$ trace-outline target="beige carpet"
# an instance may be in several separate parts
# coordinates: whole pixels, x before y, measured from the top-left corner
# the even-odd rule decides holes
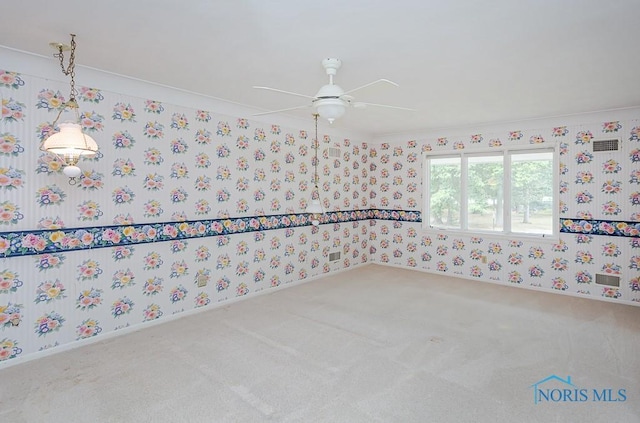
[[[511,288],[375,265],[370,265],[204,312],[123,336],[0,370],[0,421],[5,422],[499,422],[640,422],[640,308]],[[554,378],[543,385],[549,390],[582,389],[588,394],[586,401],[541,401],[535,405],[532,384],[554,375],[565,380],[569,375],[574,388]],[[621,389],[627,401],[602,401],[618,398]],[[591,396],[594,389],[598,392],[598,402]]]

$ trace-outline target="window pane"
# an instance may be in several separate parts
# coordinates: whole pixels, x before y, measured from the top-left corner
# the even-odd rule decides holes
[[[431,226],[443,228],[460,228],[460,202],[461,182],[460,178],[461,168],[461,157],[453,158],[431,158],[429,161],[430,165],[429,196],[429,209],[430,213],[429,220]]]
[[[468,192],[467,221],[469,230],[503,231],[503,159],[502,155],[468,157],[468,173],[467,188]]]
[[[514,154],[511,157],[511,224],[512,232],[517,232],[535,234],[553,234],[553,152],[544,152],[530,152]]]

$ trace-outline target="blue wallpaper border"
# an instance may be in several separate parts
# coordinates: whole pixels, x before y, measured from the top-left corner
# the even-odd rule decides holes
[[[0,258],[65,252],[89,249],[113,247],[155,242],[190,239],[278,229],[311,226],[310,214],[304,213],[296,214],[286,214],[174,222],[164,222],[92,227],[66,228],[29,231],[0,232]],[[598,235],[640,238],[640,222],[599,220],[570,219],[562,218],[560,222],[560,232],[584,235]],[[381,220],[416,222],[422,222],[421,212],[415,211],[372,209],[330,212],[323,214],[320,219],[321,224],[340,223],[374,219]]]
[[[0,258],[12,257],[121,246],[146,243],[208,237],[258,231],[308,226],[312,225],[310,215],[305,212],[295,214],[285,214],[173,222],[144,223],[140,224],[68,228],[7,232],[0,232]],[[322,224],[326,224],[375,219],[383,219],[413,221],[420,221],[420,212],[393,211],[366,209],[324,213],[319,219]]]
[[[583,219],[574,219],[562,218],[560,221],[560,233],[568,233],[588,235],[621,236],[619,237],[640,237],[640,222],[626,221],[622,221]]]

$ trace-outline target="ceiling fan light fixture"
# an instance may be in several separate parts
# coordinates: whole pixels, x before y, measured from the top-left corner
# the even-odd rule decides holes
[[[346,105],[344,101],[338,98],[323,98],[325,99],[320,99],[315,102],[315,107],[318,114],[323,118],[327,119],[329,123],[333,123],[335,119],[342,117],[345,113],[346,109]]]
[[[361,108],[367,105],[394,109],[409,110],[416,110],[383,104],[355,102],[355,98],[351,94],[357,91],[379,83],[386,83],[394,86],[398,86],[398,84],[387,79],[380,79],[346,91],[334,83],[334,77],[341,66],[342,62],[338,59],[334,58],[327,58],[321,61],[329,78],[329,83],[322,86],[314,96],[263,86],[254,86],[254,88],[278,92],[285,94],[311,99],[311,106],[315,108],[315,113],[332,123],[337,119],[343,116],[349,106]],[[305,108],[310,106],[298,106],[294,107],[253,114],[256,116],[283,112]]]

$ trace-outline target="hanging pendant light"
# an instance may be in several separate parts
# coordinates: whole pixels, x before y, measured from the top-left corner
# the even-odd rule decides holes
[[[312,191],[312,198],[311,203],[306,207],[306,212],[310,214],[311,221],[313,226],[318,226],[320,222],[320,218],[324,211],[320,199],[320,192],[318,186],[318,173],[317,169],[318,165],[318,118],[319,114],[314,114],[315,124],[315,132],[314,147],[315,151],[314,160],[314,191]],[[315,191],[315,197],[313,196]]]
[[[53,132],[58,124],[59,130],[51,133],[40,145],[40,150],[55,154],[64,164],[63,173],[69,177],[69,184],[75,185],[77,177],[81,175],[81,170],[77,165],[81,157],[91,158],[95,156],[98,150],[98,146],[95,140],[83,131],[80,122],[79,106],[76,99],[77,91],[75,87],[75,34],[71,34],[71,40],[70,47],[60,43],[51,43],[51,46],[59,51],[53,56],[59,59],[63,74],[70,76],[70,93],[69,100],[63,104],[52,125]],[[75,122],[66,122],[58,123],[63,112],[68,109],[74,114]],[[68,67],[64,67],[64,51],[70,51]]]

